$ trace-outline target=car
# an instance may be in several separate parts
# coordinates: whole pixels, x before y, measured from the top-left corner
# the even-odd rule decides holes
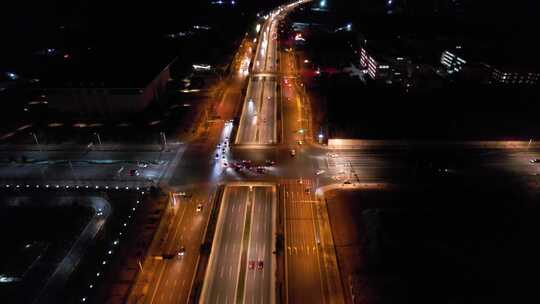
[[[296,153],[295,149],[291,149],[290,151],[290,155],[294,157],[296,154]]]
[[[139,176],[140,174],[138,170],[136,169],[132,169],[132,171],[131,169],[129,173],[130,175],[131,176]]]
[[[250,270],[255,268],[255,261],[249,261],[248,266],[248,267]]]
[[[202,204],[199,203],[197,206],[196,210],[197,212],[201,212],[202,210]]]
[[[222,159],[226,159],[226,155],[224,153],[222,156]]]
[[[139,162],[138,165],[139,168],[147,168],[148,166],[148,164],[143,162]]]
[[[217,152],[215,155],[215,159],[219,159],[219,155]]]
[[[316,173],[316,175],[320,175],[326,172],[325,170],[318,170]]]
[[[257,167],[256,170],[257,173],[265,173],[265,168],[263,167]]]
[[[221,146],[221,144],[219,142],[217,145],[218,150]]]
[[[224,168],[228,167],[228,163],[226,162],[224,162],[223,165],[223,167],[226,167]]]
[[[530,163],[540,163],[540,159],[532,159],[531,158]]]
[[[303,141],[301,140],[299,140],[297,141],[298,145],[303,145]]]
[[[181,257],[185,255],[185,248],[183,245],[177,253],[177,256]]]
[[[263,269],[264,263],[262,260],[259,260],[257,264],[257,269],[259,270]]]
[[[273,166],[277,163],[275,161],[267,160],[265,162],[267,166]]]
[[[165,253],[163,254],[162,255],[162,259],[171,259],[175,257],[176,255],[177,257],[177,255],[170,253]]]

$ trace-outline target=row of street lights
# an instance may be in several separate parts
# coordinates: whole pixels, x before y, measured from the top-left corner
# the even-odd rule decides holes
[[[117,238],[111,243],[111,245],[106,252],[105,257],[102,261],[98,267],[105,267],[108,263],[108,257],[112,258],[112,256],[121,239],[123,236],[123,231],[119,231]],[[141,201],[138,198],[136,201],[136,205],[132,207],[126,221],[122,225],[121,229],[127,231],[128,222],[131,220],[132,216],[136,210]],[[90,280],[90,283],[88,284],[88,288],[90,292],[94,289],[95,285],[95,281],[97,281],[101,276],[101,272],[97,271],[95,279]],[[85,295],[81,297],[81,302],[84,303],[88,300],[88,297]],[[141,192],[141,197],[146,192]]]

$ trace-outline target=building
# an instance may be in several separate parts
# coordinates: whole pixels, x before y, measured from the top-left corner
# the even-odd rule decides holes
[[[400,0],[379,0],[384,2],[385,8],[387,14],[404,14],[412,16],[434,16],[438,15],[447,16],[462,16],[465,11],[465,6],[462,0],[426,0],[422,1]]]
[[[50,55],[44,54],[39,55],[41,63],[39,77],[41,81],[30,89],[31,95],[40,96],[46,96],[49,108],[57,111],[104,118],[114,118],[121,114],[128,114],[141,112],[154,102],[159,101],[165,92],[171,77],[170,67],[174,57],[161,53],[158,48],[144,48],[140,46],[130,46],[116,47],[90,48],[82,50],[62,50]]]
[[[451,74],[454,73],[460,72],[463,68],[463,67],[467,62],[463,59],[461,55],[458,55],[456,51],[454,51],[445,50],[442,54],[440,63],[446,68],[447,73]],[[455,49],[460,49],[460,47],[459,47]]]
[[[362,47],[360,51],[360,64],[361,68],[365,69],[367,74],[373,79],[375,80],[388,79],[391,74],[391,70],[389,65],[380,58],[376,59],[366,48]]]
[[[509,54],[495,48],[487,48],[479,46],[470,48],[465,53],[460,46],[450,50],[443,50],[440,62],[443,66],[448,76],[453,74],[460,77],[452,78],[470,82],[472,78],[483,83],[519,86],[522,85],[535,85],[539,83],[540,79],[540,73],[537,67],[527,62],[528,58],[518,58],[516,54]]]
[[[498,84],[527,85],[538,85],[540,78],[540,73],[511,66],[500,66],[498,67],[490,67],[490,82]]]

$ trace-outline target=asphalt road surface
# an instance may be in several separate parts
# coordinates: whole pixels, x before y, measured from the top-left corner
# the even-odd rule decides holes
[[[253,187],[254,196],[249,246],[247,256],[248,263],[247,272],[245,278],[245,288],[244,303],[258,303],[262,304],[275,302],[274,254],[272,253],[275,242],[276,204],[275,187]]]
[[[150,254],[144,262],[143,272],[129,297],[127,303],[187,303],[199,255],[200,245],[202,241],[203,234],[210,211],[209,199],[202,193],[189,197],[184,197],[173,193],[168,211],[170,218],[169,222],[157,234],[150,250]],[[200,203],[201,211],[196,210]],[[177,255],[184,250],[184,255]]]
[[[88,182],[94,182],[103,186],[129,185],[133,186],[147,184],[154,184],[167,177],[167,170],[171,164],[175,163],[181,158],[186,147],[185,145],[171,145],[169,149],[161,151],[50,151],[23,150],[11,151],[0,151],[0,180],[14,182],[38,184],[66,184],[73,185],[78,184],[82,185]]]
[[[339,279],[334,280],[339,274],[337,269],[329,267],[324,258],[324,249],[326,245],[321,237],[321,228],[317,208],[317,201],[313,193],[314,183],[308,179],[284,181],[282,194],[285,205],[285,230],[286,264],[286,303],[344,303]]]
[[[253,69],[253,75],[249,81],[238,132],[235,143],[240,144],[275,144],[277,140],[276,116],[277,110],[277,83],[278,81],[276,73],[278,68],[278,45],[277,34],[279,22],[293,7],[281,10],[276,10],[272,12],[262,26],[256,51]]]
[[[245,224],[247,206],[250,192],[248,187],[226,187],[223,198],[215,236],[212,248],[211,258],[208,267],[200,303],[235,303],[240,266],[240,260],[242,249],[242,243]]]
[[[206,276],[200,303],[274,303],[275,299],[274,288],[275,280],[274,276],[275,262],[273,252],[275,229],[276,205],[275,187],[256,185],[246,186],[227,186],[224,192],[220,214],[218,220],[216,233],[213,244],[211,257]]]

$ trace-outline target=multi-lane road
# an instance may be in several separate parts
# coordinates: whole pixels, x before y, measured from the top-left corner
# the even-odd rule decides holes
[[[182,196],[175,193],[171,195],[165,221],[158,231],[150,249],[150,253],[143,265],[143,271],[129,298],[127,303],[186,303],[189,296],[199,256],[199,252],[211,207],[211,199],[203,191],[189,197]]]
[[[288,7],[280,8],[268,14],[266,19],[261,28],[261,29],[253,63],[252,75],[249,81],[235,144],[276,144],[278,140],[276,120],[277,116],[278,78],[278,25],[284,16],[298,5]]]
[[[256,184],[250,185],[227,186],[224,192],[210,259],[207,271],[200,302],[205,303],[274,303],[275,299],[274,284],[275,259],[273,253],[274,247],[276,208],[276,192],[274,186]]]
[[[514,146],[496,145],[470,149],[468,143],[432,149],[385,141],[363,142],[361,146],[341,149],[313,145],[310,141],[311,133],[304,89],[298,73],[296,58],[293,53],[279,51],[277,38],[279,21],[288,13],[306,0],[285,6],[270,13],[262,23],[253,60],[241,59],[240,78],[246,75],[246,62],[253,63],[235,141],[238,146],[222,144],[230,140],[234,125],[226,121],[234,117],[234,105],[240,97],[241,80],[229,82],[217,111],[223,111],[223,121],[212,122],[199,139],[187,145],[172,146],[162,151],[137,151],[128,147],[125,151],[38,151],[34,149],[0,152],[0,158],[25,158],[44,162],[24,163],[4,162],[0,167],[0,176],[7,180],[67,181],[73,184],[82,181],[112,181],[116,184],[129,181],[162,180],[172,189],[193,194],[188,197],[173,194],[164,220],[142,265],[143,269],[128,299],[127,303],[189,303],[199,258],[199,254],[214,201],[212,196],[219,184],[226,184],[221,201],[210,257],[200,298],[200,303],[275,303],[278,293],[275,285],[276,259],[276,214],[283,211],[285,289],[283,297],[286,303],[344,303],[343,284],[340,280],[325,205],[315,194],[320,186],[395,181],[412,176],[425,167],[453,174],[485,174],[493,169],[531,176],[540,174],[540,166],[528,161],[540,157],[540,147],[533,144]],[[263,175],[246,171],[238,172],[224,165],[245,159],[257,161],[274,160],[278,162]],[[133,169],[139,169],[141,177],[127,174]],[[145,167],[139,167],[138,163],[156,161]],[[283,204],[283,210],[278,210],[278,198]],[[466,165],[453,159],[467,159]],[[296,156],[290,156],[290,149],[295,149]],[[283,125],[278,126],[278,111]],[[183,256],[173,256],[183,250]],[[429,164],[422,163],[429,158]]]

